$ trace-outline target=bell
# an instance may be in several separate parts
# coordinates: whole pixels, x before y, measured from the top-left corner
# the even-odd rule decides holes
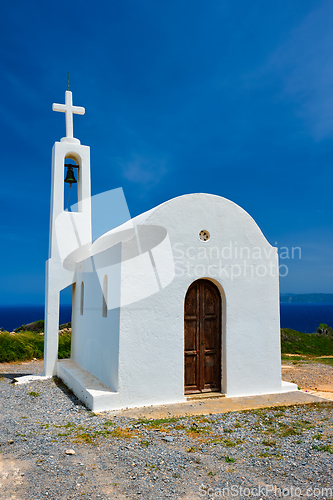
[[[70,185],[70,187],[73,183],[77,183],[77,180],[76,180],[74,175],[73,166],[69,165],[65,165],[67,166],[67,174],[65,180],[64,178],[64,182],[69,183]]]

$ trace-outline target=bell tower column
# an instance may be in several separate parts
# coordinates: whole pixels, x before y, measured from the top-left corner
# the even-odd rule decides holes
[[[70,255],[84,245],[91,244],[92,239],[91,232],[91,194],[90,171],[90,147],[81,145],[79,140],[73,137],[73,114],[85,114],[85,108],[72,105],[72,92],[66,90],[65,97],[65,104],[53,104],[53,111],[65,112],[66,118],[66,136],[54,144],[52,155],[51,197],[49,244],[49,257],[46,264],[45,301],[44,369],[44,375],[52,376],[57,374],[59,323],[59,299],[60,291],[75,282],[75,261]],[[77,175],[78,203],[76,212],[64,210],[64,166],[66,158],[74,160],[77,166]]]

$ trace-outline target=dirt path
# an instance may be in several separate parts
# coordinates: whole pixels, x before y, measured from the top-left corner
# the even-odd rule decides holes
[[[297,364],[293,364],[292,362],[283,362],[282,367],[282,379],[286,381],[296,383],[302,390],[333,400],[333,367],[324,364],[305,362],[301,362]]]

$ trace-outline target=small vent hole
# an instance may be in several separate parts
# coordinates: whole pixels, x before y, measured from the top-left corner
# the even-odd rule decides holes
[[[210,238],[210,233],[206,230],[201,230],[199,234],[199,237],[201,241],[208,241]]]

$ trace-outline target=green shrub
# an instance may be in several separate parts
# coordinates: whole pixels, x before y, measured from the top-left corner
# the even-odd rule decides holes
[[[58,358],[61,359],[70,358],[71,354],[71,334],[69,333],[65,333],[61,335],[59,335],[59,339]]]
[[[34,358],[43,359],[44,353],[44,336],[35,332],[27,331],[25,332],[20,332],[13,334],[6,332],[0,333],[0,362],[6,362],[30,360]],[[71,335],[68,333],[59,336],[59,348],[58,357],[62,359],[70,357],[71,345]]]
[[[282,353],[311,355],[320,356],[333,354],[333,336],[327,335],[324,336],[319,333],[315,333],[309,334],[295,331],[295,330],[285,328],[281,330],[281,349]]]

